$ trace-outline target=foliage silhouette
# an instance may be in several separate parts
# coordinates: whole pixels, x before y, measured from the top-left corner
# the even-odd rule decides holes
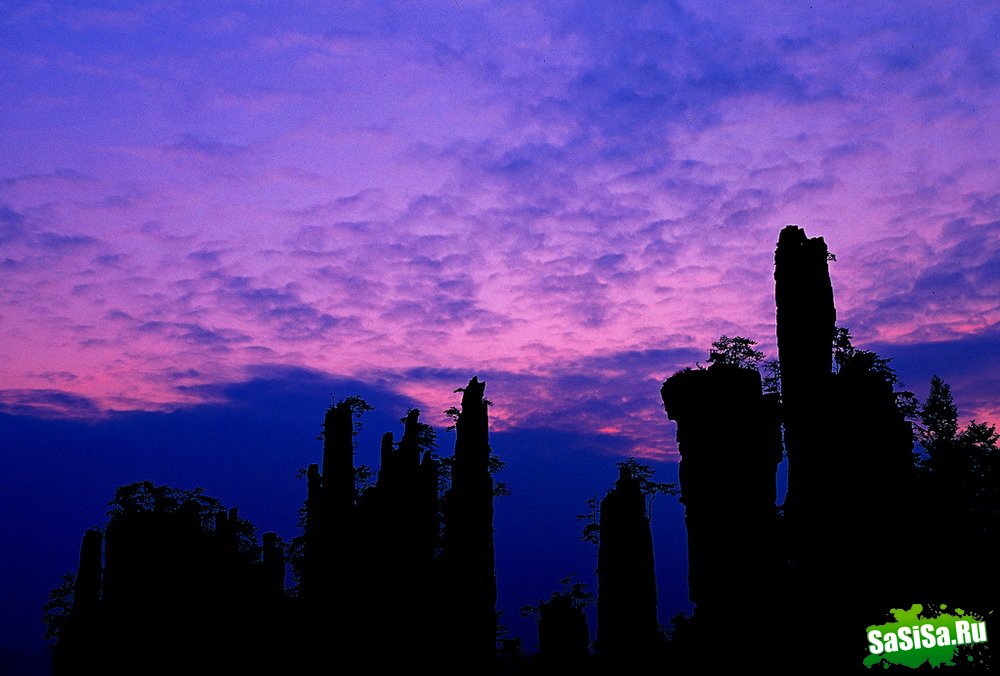
[[[747,369],[756,369],[758,364],[764,359],[764,353],[753,348],[758,343],[751,339],[740,336],[729,337],[723,334],[719,339],[713,342],[708,359],[709,364],[725,364]]]
[[[73,611],[74,603],[74,594],[76,582],[76,574],[69,573],[64,575],[62,582],[50,591],[47,601],[43,607],[43,622],[45,629],[43,637],[47,641],[55,641],[59,639],[62,630]]]

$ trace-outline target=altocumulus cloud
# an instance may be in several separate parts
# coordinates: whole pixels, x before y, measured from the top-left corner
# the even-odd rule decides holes
[[[5,302],[0,333],[10,352],[2,373],[12,391],[46,390],[43,373],[74,373],[58,385],[101,408],[187,406],[200,396],[192,385],[234,381],[263,359],[352,378],[371,373],[404,379],[421,368],[482,371],[526,393],[523,417],[550,408],[581,427],[626,435],[636,449],[654,449],[635,421],[660,419],[658,402],[638,391],[700,354],[719,333],[747,333],[769,348],[773,342],[771,255],[778,228],[792,222],[825,236],[838,256],[834,271],[840,315],[862,341],[899,349],[945,341],[959,364],[975,359],[963,346],[995,325],[998,198],[994,157],[1000,63],[992,33],[999,11],[991,5],[821,8],[765,3],[713,8],[688,2],[523,7],[500,3],[458,6],[443,0],[420,7],[299,8],[295,13],[262,4],[234,12],[215,6],[85,10],[68,5],[13,5],[0,10],[0,25],[10,56],[9,89],[19,104],[2,125],[11,146],[0,162],[0,234]],[[634,373],[596,369],[590,359],[678,350],[689,358],[635,366]],[[59,52],[40,50],[44,40],[68,46]],[[182,393],[164,369],[185,375]],[[983,398],[984,380],[966,381]],[[554,400],[547,387],[572,393]]]

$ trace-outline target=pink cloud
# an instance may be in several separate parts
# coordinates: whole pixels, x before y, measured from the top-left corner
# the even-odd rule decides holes
[[[33,373],[73,373],[58,386],[107,408],[183,406],[200,396],[163,373],[183,373],[183,385],[233,380],[262,359],[350,376],[458,368],[519,374],[526,412],[554,403],[545,392],[570,366],[606,355],[665,349],[702,350],[720,333],[752,335],[770,350],[773,343],[772,250],[780,226],[794,222],[830,242],[840,318],[863,340],[888,346],[952,340],[981,333],[998,322],[995,272],[1000,205],[995,158],[1000,61],[987,32],[993,10],[915,4],[905,12],[788,10],[763,3],[747,9],[684,4],[596,10],[570,6],[513,13],[505,4],[443,3],[421,11],[366,7],[273,14],[261,6],[236,14],[203,7],[186,23],[167,5],[148,13],[51,11],[39,32],[20,10],[3,10],[0,26],[12,73],[4,87],[6,100],[18,102],[0,124],[12,147],[0,160],[0,265],[3,269],[0,338],[9,349],[0,376],[12,391],[45,387]],[[594,414],[582,392],[562,413],[589,427],[632,435],[661,416],[655,397],[637,400],[624,421]],[[526,426],[531,414],[497,410],[498,423]],[[648,388],[669,371],[645,366],[636,378]],[[436,402],[428,387],[405,381],[406,393]]]

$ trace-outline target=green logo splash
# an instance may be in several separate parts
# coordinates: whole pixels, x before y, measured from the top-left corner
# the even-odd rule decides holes
[[[864,660],[865,667],[870,667],[882,663],[885,668],[892,664],[916,668],[927,663],[933,668],[945,665],[954,667],[956,655],[964,655],[968,661],[976,661],[977,648],[986,641],[986,625],[983,617],[957,608],[952,612],[947,612],[947,606],[943,604],[925,614],[923,605],[913,604],[909,610],[891,609],[895,621],[879,625],[872,625],[867,628],[869,654]]]

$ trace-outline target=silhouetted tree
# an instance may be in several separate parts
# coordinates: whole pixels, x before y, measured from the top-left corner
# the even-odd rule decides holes
[[[995,426],[974,421],[960,429],[957,410],[948,384],[934,375],[927,398],[921,409],[917,435],[924,452],[919,463],[921,496],[925,506],[927,532],[948,532],[952,546],[929,551],[927,557],[936,573],[929,581],[939,595],[970,607],[991,607],[1000,597],[1000,585],[990,577],[985,580],[968,575],[966,561],[973,560],[989,569],[1000,565],[995,544],[1000,536],[1000,450]]]
[[[599,508],[599,500],[597,496],[591,496],[586,502],[587,511],[581,514],[576,515],[576,521],[585,521],[580,540],[598,546],[600,541]]]
[[[43,623],[45,627],[43,638],[47,641],[57,641],[62,634],[62,630],[72,613],[74,605],[74,593],[76,585],[76,574],[69,573],[64,575],[61,583],[50,591],[46,602],[43,607]]]
[[[919,440],[930,456],[946,453],[948,445],[953,442],[958,430],[958,412],[948,385],[936,374],[931,380],[929,393],[926,401],[920,409],[920,419],[923,425],[919,433]]]
[[[712,364],[724,364],[746,369],[756,369],[758,365],[764,358],[764,353],[754,348],[757,342],[751,339],[740,336],[729,337],[723,334],[719,339],[713,342],[709,355],[708,362]]]
[[[780,401],[781,390],[780,383],[781,379],[780,362],[776,358],[763,363],[762,368],[762,387],[764,394],[776,395]]]

